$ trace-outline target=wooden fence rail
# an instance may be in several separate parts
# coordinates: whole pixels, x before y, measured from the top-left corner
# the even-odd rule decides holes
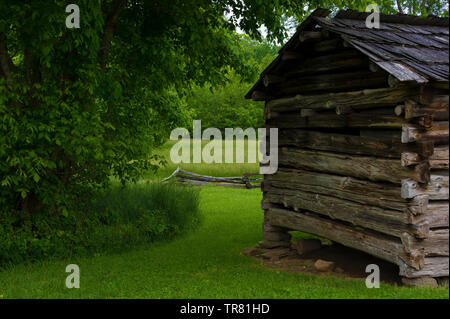
[[[175,178],[175,182],[184,183],[188,183],[201,186],[204,185],[212,185],[234,187],[238,187],[250,189],[253,188],[260,188],[260,182],[264,178],[260,177],[249,177],[251,176],[262,175],[258,173],[246,173],[242,176],[236,177],[217,177],[199,174],[186,171],[178,167],[171,175],[163,179],[162,182],[168,181]]]

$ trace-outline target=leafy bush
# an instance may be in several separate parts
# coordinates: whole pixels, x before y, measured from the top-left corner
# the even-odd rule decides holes
[[[58,257],[117,251],[157,240],[168,240],[194,227],[199,222],[198,205],[198,193],[195,189],[155,183],[130,186],[126,188],[117,186],[97,194],[91,198],[72,208],[69,216],[50,216],[46,213],[37,213],[25,215],[21,213],[8,211],[0,211],[0,267],[27,261],[34,261],[53,256]]]

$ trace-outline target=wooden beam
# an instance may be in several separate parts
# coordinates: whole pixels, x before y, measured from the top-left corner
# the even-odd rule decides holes
[[[271,84],[283,82],[286,79],[282,76],[281,76],[270,74],[265,74],[263,78],[263,83],[265,87],[267,87]]]
[[[411,179],[421,183],[425,183],[429,181],[429,168],[425,165],[418,165],[413,169],[402,167],[399,160],[350,155],[346,155],[327,152],[312,151],[282,147],[279,152],[279,165],[289,167],[320,172],[347,176],[374,181],[385,181],[397,184],[401,184],[403,179]]]
[[[420,117],[429,116],[434,120],[441,121],[449,120],[449,105],[448,103],[437,106],[428,106],[422,105],[412,100],[409,99],[405,101],[405,118],[408,119]]]
[[[265,101],[270,99],[269,95],[262,91],[254,91],[251,97],[253,101]]]
[[[300,112],[300,116],[303,117],[310,117],[316,115],[316,111],[312,109],[301,109]]]
[[[443,143],[448,142],[449,136],[449,121],[444,121],[442,122],[434,122],[429,130],[425,130],[418,125],[412,124],[404,124],[402,127],[402,143],[408,143],[416,141],[434,141],[438,143]]]
[[[299,60],[304,58],[304,56],[298,52],[294,51],[288,51],[286,50],[281,53],[281,59],[282,61],[286,61]]]
[[[291,65],[285,74],[286,78],[291,78],[327,72],[334,72],[348,70],[346,71],[361,69],[366,69],[368,64],[368,58],[357,51],[353,50],[347,50],[333,54],[310,57]]]
[[[369,67],[370,71],[375,72],[379,71],[381,69],[377,66],[379,65],[377,65],[371,61],[370,60]]]
[[[300,42],[304,42],[309,40],[320,39],[321,39],[323,35],[321,31],[303,31],[299,33],[299,38]]]
[[[420,197],[410,200],[401,198],[401,187],[385,183],[377,183],[345,176],[341,176],[302,170],[280,167],[275,174],[265,176],[262,188],[263,192],[269,192],[275,189],[284,189],[304,191],[331,196],[338,198],[355,202],[364,205],[381,207],[381,208],[403,212],[406,210],[410,213],[421,214],[427,211],[428,197]]]
[[[268,102],[268,106],[272,111],[283,112],[295,111],[304,108],[320,110],[333,110],[339,105],[347,105],[356,110],[389,106],[393,104],[402,103],[408,98],[417,94],[413,86],[409,88],[405,88],[393,89],[389,88],[375,89],[369,89],[358,91],[338,93],[329,93],[317,95],[299,95],[288,98],[273,99]]]
[[[339,37],[333,39],[325,40],[315,43],[312,46],[312,51],[320,53],[334,51],[343,48],[342,39]]]
[[[397,116],[402,116],[400,115],[404,114],[405,109],[405,105],[404,104],[400,104],[395,107],[394,112]]]
[[[449,95],[435,94],[431,91],[431,93],[429,94],[420,94],[417,102],[427,107],[440,108],[444,107],[449,104]]]
[[[411,278],[415,278],[427,276],[434,277],[442,277],[447,276],[448,278],[449,272],[449,257],[429,257],[424,259],[424,266],[419,270],[409,266],[405,263],[400,264],[400,275],[406,277]]]
[[[426,238],[422,239],[418,239],[411,235],[407,233],[402,234],[401,239],[407,253],[419,253],[419,251],[425,255],[425,257],[430,256],[449,256],[449,228],[445,229],[431,230]]]
[[[359,230],[335,221],[309,214],[295,212],[288,210],[276,208],[271,208],[266,214],[269,222],[273,225],[309,233],[337,242],[349,247],[360,250],[377,257],[399,265],[404,264],[418,270],[424,266],[424,259],[423,255],[413,256],[407,254],[400,240],[396,240],[380,235]]]
[[[300,115],[285,113],[281,113],[276,117],[272,115],[267,123],[270,127],[299,129],[304,128],[376,128],[397,129],[400,131],[404,125],[408,123],[405,119],[393,115],[375,114],[369,112],[365,113],[355,113],[357,112],[344,115],[338,115],[335,113],[319,113],[306,119]]]
[[[422,214],[416,214],[418,215],[410,214],[411,223],[415,224],[428,223],[430,228],[442,228],[447,227],[448,229],[449,223],[449,205],[448,201],[432,201],[428,203],[427,207]]]
[[[346,115],[352,113],[354,111],[351,106],[345,105],[338,105],[335,110],[337,115]]]
[[[430,156],[433,152],[433,142],[402,144],[400,138],[382,137],[369,137],[332,133],[319,132],[315,131],[298,129],[279,129],[279,146],[292,146],[300,148],[305,148],[314,150],[336,152],[341,153],[382,157],[399,159],[402,153],[407,151],[417,153],[423,156]]]
[[[421,195],[428,195],[430,200],[449,200],[449,177],[447,171],[447,175],[442,175],[430,174],[430,182],[426,185],[421,185],[416,181],[409,179],[402,180],[401,196],[406,199]]]
[[[332,73],[304,76],[283,82],[282,85],[275,85],[276,92],[276,96],[291,95],[326,91],[330,92],[343,90],[347,91],[352,90],[356,90],[368,88],[378,88],[386,86],[387,78],[384,72],[373,73],[368,70],[366,71],[362,71],[342,73]]]
[[[426,223],[416,225],[408,224],[409,220],[407,214],[398,211],[385,209],[380,207],[364,205],[347,200],[321,194],[297,190],[271,188],[264,196],[264,199],[272,203],[282,205],[286,208],[290,208],[296,211],[308,210],[316,213],[320,215],[325,215],[335,220],[340,220],[348,222],[353,225],[362,227],[400,238],[405,232],[414,236],[421,238],[427,238],[429,231],[429,225]]]
[[[449,169],[449,154],[448,156],[449,146],[439,146],[434,149],[434,154],[427,158],[422,156],[417,153],[413,152],[406,152],[402,153],[401,158],[401,162],[404,167],[416,165],[427,159],[430,164],[430,168],[435,169]]]
[[[388,77],[388,85],[393,88],[397,87],[399,85],[400,81],[391,74],[389,74]]]

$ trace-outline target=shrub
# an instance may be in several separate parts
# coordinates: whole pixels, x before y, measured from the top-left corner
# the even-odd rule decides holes
[[[0,267],[25,262],[30,262],[52,257],[70,257],[68,256],[118,251],[154,241],[168,240],[194,227],[199,222],[198,203],[198,193],[196,189],[156,183],[149,183],[123,187],[115,186],[106,191],[98,192],[90,198],[82,201],[76,205],[72,203],[72,209],[67,217],[61,216],[49,216],[47,212],[42,212],[25,215],[21,213],[9,211],[0,211]]]

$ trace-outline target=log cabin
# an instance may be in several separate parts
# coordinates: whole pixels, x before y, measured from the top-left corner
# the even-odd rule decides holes
[[[264,217],[263,236],[270,247],[285,245],[290,241],[289,231],[299,231],[316,235],[372,255],[398,265],[400,275],[405,281],[426,278],[433,280],[449,276],[449,94],[449,19],[430,16],[426,18],[407,15],[380,15],[380,28],[367,28],[366,23],[367,13],[349,10],[341,11],[330,19],[328,9],[317,9],[297,28],[296,32],[280,50],[274,61],[262,72],[258,81],[247,94],[246,98],[265,102],[265,123],[267,128],[278,128],[279,168],[275,174],[265,176],[262,184]]]

